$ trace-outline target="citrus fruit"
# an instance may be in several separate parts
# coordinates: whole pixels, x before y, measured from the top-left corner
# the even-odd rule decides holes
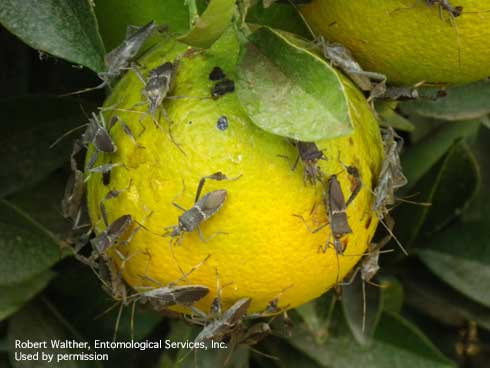
[[[438,5],[429,5],[423,0],[392,0],[388,1],[370,0],[315,0],[301,8],[302,13],[315,32],[324,36],[331,42],[338,42],[348,47],[364,69],[385,74],[390,83],[412,85],[422,81],[447,84],[461,84],[479,80],[490,76],[490,29],[488,25],[490,18],[490,6],[487,0],[453,0],[449,2],[454,6],[463,6],[463,11],[459,17],[453,17],[448,11],[440,9]]]
[[[313,185],[304,183],[301,162],[294,171],[291,167],[297,156],[296,148],[284,138],[267,133],[254,125],[241,107],[235,93],[228,93],[217,99],[208,98],[215,83],[208,76],[215,66],[219,66],[230,80],[234,80],[238,54],[238,43],[234,37],[227,36],[216,42],[210,50],[197,51],[173,40],[163,40],[138,61],[144,74],[165,62],[179,60],[172,98],[164,100],[163,106],[173,124],[169,125],[162,112],[158,127],[152,120],[141,94],[143,84],[131,70],[120,81],[105,104],[105,122],[117,115],[131,128],[134,140],[120,124],[115,124],[110,132],[118,148],[115,153],[102,155],[95,165],[111,163],[120,165],[113,168],[108,179],[99,173],[92,173],[88,182],[88,205],[92,222],[97,233],[105,229],[99,205],[111,189],[121,191],[117,197],[104,201],[109,223],[124,215],[130,214],[134,220],[133,230],[140,228],[128,244],[118,246],[118,252],[111,252],[127,283],[138,291],[143,287],[157,287],[178,281],[179,285],[203,285],[209,287],[211,293],[196,305],[206,312],[219,289],[224,309],[242,297],[250,297],[252,301],[249,312],[262,311],[271,300],[278,298],[280,308],[292,308],[318,297],[346,275],[358,261],[371,239],[377,225],[377,218],[371,211],[373,197],[371,189],[377,178],[383,154],[382,143],[376,119],[361,93],[346,80],[345,87],[350,97],[350,111],[355,129],[353,135],[316,143],[328,159],[319,163],[326,177],[336,173],[346,199],[351,194],[355,180],[347,174],[343,164],[356,166],[360,171],[363,188],[347,210],[348,219],[353,232],[342,239],[346,254],[337,256],[331,245],[325,253],[319,250],[330,238],[330,227],[325,226],[314,234],[310,231],[328,222],[323,199],[324,189],[320,183]],[[163,236],[166,228],[177,225],[179,216],[183,213],[173,202],[188,210],[194,205],[197,185],[202,178],[220,171],[232,180],[206,180],[201,196],[218,189],[226,190],[227,198],[215,215],[201,224],[203,240],[197,231],[183,233],[182,238]],[[225,116],[229,126],[217,122]],[[184,281],[182,273],[190,273]]]

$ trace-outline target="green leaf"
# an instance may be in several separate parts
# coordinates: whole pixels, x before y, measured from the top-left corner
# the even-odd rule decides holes
[[[269,356],[277,358],[273,362],[274,366],[280,368],[320,368],[322,366],[299,350],[279,339],[271,336],[265,339],[261,346],[265,347],[268,357],[258,354],[254,358],[260,362],[263,362],[260,367],[268,368],[272,366],[271,359]]]
[[[386,311],[397,314],[401,312],[404,300],[404,289],[402,283],[397,279],[393,277],[383,277],[382,282],[383,290],[382,288],[383,296],[383,309]]]
[[[352,133],[351,118],[345,89],[337,72],[319,57],[303,48],[297,46],[280,34],[268,28],[264,27],[254,32],[249,38],[239,64],[237,90],[239,100],[253,122],[261,128],[271,133],[304,141],[312,141],[336,137]]]
[[[490,307],[490,294],[487,287],[490,283],[490,234],[488,221],[456,223],[447,230],[437,234],[428,242],[424,244],[424,249],[418,249],[419,257],[426,266],[439,277],[458,291],[472,299]]]
[[[38,275],[35,275],[33,278],[26,281],[8,286],[0,286],[0,321],[6,318],[23,306],[27,302],[44,289],[56,274],[50,271],[46,271]]]
[[[458,328],[463,325],[468,321],[474,321],[483,328],[490,331],[490,308],[484,306],[468,298],[447,285],[423,266],[417,264],[412,265],[417,268],[417,272],[413,272],[413,268],[403,268],[402,279],[405,287],[406,303],[417,310],[447,326],[453,326]]]
[[[454,367],[453,363],[443,356],[419,329],[398,315],[385,312],[382,316],[375,334],[372,346],[367,349],[353,343],[351,335],[346,326],[340,326],[338,335],[330,337],[323,345],[316,344],[313,337],[306,333],[298,331],[289,341],[293,346],[302,351],[318,363],[324,367],[337,368],[350,368],[354,367],[373,368],[441,368]]]
[[[452,87],[446,90],[448,96],[434,100],[422,99],[404,102],[399,105],[403,112],[409,114],[417,114],[422,116],[451,121],[476,119],[490,113],[490,80],[482,80],[477,82],[465,85]],[[437,89],[427,89],[433,91]]]
[[[189,18],[187,7],[184,0],[126,0],[122,1],[118,0],[105,0],[97,2],[95,9],[102,37],[108,51],[116,47],[125,39],[128,25],[142,26],[152,20],[159,24],[164,24],[168,26],[171,33],[181,33],[188,30]]]
[[[65,139],[50,150],[50,145],[58,138],[73,127],[79,126],[86,121],[79,100],[66,98],[28,96],[28,97],[0,99],[0,120],[4,122],[0,127],[0,160],[2,164],[2,170],[0,170],[0,197],[19,191],[37,183],[68,161],[71,150],[71,139]],[[90,110],[94,107],[91,103],[84,106]]]
[[[474,197],[479,187],[480,179],[477,163],[471,151],[464,142],[460,141],[453,146],[442,160],[413,187],[412,191],[419,194],[411,199],[423,204],[403,204],[394,211],[394,217],[396,222],[404,225],[397,227],[397,236],[406,246],[410,246],[418,237],[426,237],[442,228],[461,214],[463,210]],[[425,203],[431,205],[423,205]]]
[[[180,41],[195,47],[206,48],[210,47],[223,33],[227,29],[231,22],[232,17],[234,13],[236,0],[211,0],[208,6],[202,15],[196,20],[192,29],[186,34],[178,38]]]
[[[29,304],[12,317],[9,324],[8,332],[11,360],[14,364],[14,368],[49,368],[55,365],[56,367],[69,368],[101,367],[101,363],[79,360],[66,360],[57,363],[39,360],[37,361],[17,361],[14,356],[15,352],[20,352],[28,354],[39,352],[40,355],[43,352],[53,354],[56,360],[57,354],[75,354],[83,352],[89,354],[95,352],[92,350],[84,349],[52,348],[50,344],[50,340],[58,340],[62,341],[75,339],[82,342],[84,341],[62,317],[56,309],[47,301],[39,302]],[[47,349],[26,348],[15,349],[15,340],[26,341],[47,341]]]
[[[0,4],[0,23],[31,47],[80,65],[86,66],[96,72],[103,72],[105,68],[103,57],[105,53],[101,38],[98,32],[98,25],[89,0],[25,0],[21,1],[9,0],[3,0]]]
[[[308,330],[315,338],[318,343],[324,342],[328,336],[328,330],[331,322],[332,316],[336,306],[337,298],[333,293],[327,293],[318,299],[298,307],[294,311],[300,316]]]
[[[251,23],[270,27],[274,29],[278,29],[293,33],[305,38],[309,38],[312,37],[303,20],[296,9],[289,4],[274,3],[270,7],[266,8],[259,2],[249,9],[246,19],[248,23]]]
[[[397,107],[398,103],[397,101],[376,101],[375,105],[375,109],[381,119],[382,125],[389,126],[393,127],[395,129],[408,132],[411,132],[415,130],[415,126],[407,119],[400,115],[395,111]]]
[[[35,276],[48,269],[61,258],[61,252],[59,247],[57,238],[50,232],[41,225],[19,209],[7,201],[0,199],[0,236],[0,259],[9,261],[2,263],[0,270],[0,285],[9,286],[27,281]]]
[[[356,341],[362,346],[367,347],[372,344],[374,335],[383,310],[383,296],[380,288],[364,282],[359,274],[350,285],[342,286],[342,307],[346,321]]]
[[[63,197],[67,179],[67,175],[65,171],[59,170],[52,174],[38,185],[32,188],[27,189],[17,193],[7,198],[9,202],[20,209],[59,237],[65,236],[71,229],[72,224],[61,216],[60,209],[60,204]]]
[[[433,134],[421,141],[416,145],[409,148],[401,157],[404,172],[408,180],[408,185],[404,188],[407,192],[424,174],[428,172],[433,165],[442,158],[451,146],[460,138],[471,137],[477,133],[481,125],[479,121],[466,121],[455,124],[451,123],[446,124],[441,127]]]

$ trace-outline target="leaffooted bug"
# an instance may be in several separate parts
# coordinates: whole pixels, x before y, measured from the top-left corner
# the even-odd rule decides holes
[[[403,139],[395,132],[393,128],[389,127],[382,131],[385,156],[378,179],[377,185],[374,190],[375,200],[373,206],[373,211],[377,214],[378,218],[383,219],[385,214],[389,212],[387,206],[395,204],[395,197],[394,193],[396,189],[400,188],[407,184],[407,180],[402,171],[399,153],[401,151],[403,144]]]
[[[363,91],[372,91],[374,87],[372,80],[382,82],[386,80],[386,76],[382,74],[374,72],[364,71],[358,62],[353,57],[349,49],[340,44],[329,44],[324,38],[320,36],[319,41],[324,56],[333,66],[337,67],[347,74],[352,81]]]
[[[197,229],[200,237],[203,242],[207,241],[202,234],[200,227],[201,223],[207,220],[219,211],[223,206],[227,196],[227,190],[216,190],[208,193],[201,198],[200,197],[201,192],[206,180],[210,179],[219,181],[224,180],[237,180],[240,176],[230,179],[220,172],[213,173],[214,174],[201,178],[196,193],[194,206],[188,210],[185,209],[174,202],[173,205],[185,212],[178,218],[178,225],[172,226],[165,228],[166,231],[163,236],[169,236],[173,238],[180,237],[181,239],[185,232],[191,232]]]
[[[439,8],[441,12],[441,18],[442,16],[442,11],[444,10],[448,12],[451,16],[455,18],[460,16],[463,12],[463,7],[461,6],[452,6],[449,1],[450,0],[425,0],[425,1],[429,6],[433,6],[435,5],[439,6]]]
[[[305,184],[308,182],[313,185],[315,184],[316,180],[322,180],[322,175],[318,166],[318,161],[327,159],[322,151],[320,151],[315,143],[311,142],[295,141],[294,143],[298,150],[299,155],[293,166],[294,171],[300,158],[303,164],[304,168],[303,180]]]
[[[236,329],[241,322],[246,313],[251,302],[251,298],[242,298],[237,301],[228,309],[220,315],[207,322],[202,330],[194,340],[197,343],[202,342],[206,342],[211,340],[216,341],[221,341],[226,337],[231,335]]]
[[[90,241],[95,251],[99,254],[105,253],[107,249],[116,244],[123,245],[129,243],[139,229],[138,226],[128,239],[121,243],[118,242],[122,237],[130,228],[133,225],[134,221],[131,215],[127,214],[119,217],[107,226],[106,230],[102,232]]]
[[[162,105],[163,100],[168,97],[169,94],[173,89],[179,61],[172,62],[166,62],[155,68],[149,71],[147,81],[144,78],[134,65],[132,69],[143,84],[142,94],[149,106],[149,112],[151,115],[153,120],[157,125],[156,114],[156,110],[160,107],[167,121],[171,120]]]
[[[343,255],[344,250],[339,240],[345,235],[352,233],[352,230],[348,222],[346,211],[346,205],[345,198],[342,192],[341,186],[336,175],[331,175],[328,179],[327,188],[327,192],[324,197],[326,207],[328,211],[328,215],[331,231],[331,235],[334,240],[334,247],[337,254]],[[322,249],[325,253],[330,243],[330,238]]]
[[[79,170],[77,165],[76,156],[83,148],[81,140],[75,140],[70,158],[71,174],[66,185],[64,196],[61,202],[62,215],[66,218],[71,220],[73,224],[73,229],[78,229],[80,219],[81,218],[82,204],[86,188],[83,172]]]
[[[104,59],[106,67],[106,71],[99,73],[98,76],[103,82],[97,86],[62,95],[65,96],[78,94],[102,88],[106,86],[119,77],[120,77],[123,72],[129,68],[132,61],[137,55],[148,38],[153,32],[159,28],[154,21],[151,21],[145,25],[140,27],[132,26],[128,26],[126,39],[117,47],[109,52]]]

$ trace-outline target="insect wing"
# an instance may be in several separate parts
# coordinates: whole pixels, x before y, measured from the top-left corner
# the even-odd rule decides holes
[[[199,208],[205,216],[205,219],[207,219],[215,214],[223,205],[225,200],[226,200],[227,194],[226,190],[216,190],[208,193],[198,201],[194,206]]]
[[[173,291],[177,304],[187,306],[189,306],[193,304],[204,297],[209,293],[209,288],[204,286],[196,285],[191,285],[189,286],[183,286],[173,287]]]
[[[123,215],[110,224],[106,231],[108,236],[110,237],[110,239],[116,240],[120,238],[132,224],[133,220],[131,215]]]
[[[226,322],[228,325],[233,326],[237,324],[242,318],[246,313],[249,307],[251,302],[251,298],[244,298],[239,300],[228,309],[223,315],[222,320]]]

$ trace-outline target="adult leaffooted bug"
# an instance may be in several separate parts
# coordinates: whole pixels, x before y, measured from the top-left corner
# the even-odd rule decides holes
[[[358,62],[353,57],[350,51],[344,46],[340,44],[329,44],[324,38],[320,36],[319,41],[324,57],[329,60],[332,65],[340,69],[349,76],[352,81],[363,91],[372,91],[374,87],[372,80],[382,82],[386,80],[386,76],[382,74],[374,72],[364,71]]]
[[[401,166],[399,154],[403,145],[403,140],[390,126],[382,131],[385,156],[378,178],[377,184],[374,190],[375,200],[373,206],[373,210],[377,215],[379,219],[383,219],[389,211],[387,206],[395,204],[395,190],[406,185],[407,180],[403,173]]]
[[[450,15],[451,16],[455,18],[460,16],[463,12],[463,7],[461,6],[452,6],[448,0],[425,0],[425,1],[429,6],[438,5],[441,13],[441,18],[442,16],[442,12],[443,10],[447,11]]]
[[[156,118],[156,111],[160,106],[166,120],[171,121],[162,105],[163,99],[168,98],[168,94],[172,91],[179,62],[175,61],[176,62],[166,62],[155,68],[149,71],[147,81],[144,78],[134,65],[132,69],[143,84],[142,94],[149,106],[149,111],[155,124],[158,124]]]
[[[302,161],[304,168],[304,172],[303,179],[305,183],[309,182],[313,185],[316,181],[322,178],[322,175],[318,166],[318,160],[326,160],[324,153],[318,149],[317,145],[313,142],[294,141],[296,142],[294,143],[298,150],[299,155],[293,167],[293,171],[296,167],[299,159]]]
[[[343,255],[344,250],[339,240],[345,235],[352,233],[352,230],[348,222],[346,211],[346,202],[339,182],[336,175],[331,175],[328,180],[327,187],[327,192],[324,198],[326,207],[328,211],[328,215],[334,247],[337,254]],[[330,238],[322,249],[325,253],[330,243]]]
[[[97,86],[66,94],[64,96],[83,93],[93,90],[100,89],[110,84],[114,80],[121,76],[122,73],[129,68],[132,61],[137,55],[148,38],[155,30],[159,28],[154,21],[151,21],[145,25],[140,27],[132,26],[128,26],[126,39],[117,47],[108,53],[104,59],[106,67],[106,71],[99,73],[98,76],[103,82]]]
[[[207,241],[202,234],[200,227],[200,224],[207,220],[219,211],[223,206],[227,196],[227,190],[216,190],[208,193],[201,198],[200,197],[201,192],[206,180],[210,179],[219,181],[224,180],[237,180],[240,176],[230,179],[220,172],[213,173],[214,174],[201,178],[196,193],[194,206],[188,210],[185,209],[174,202],[173,205],[185,212],[178,218],[178,225],[172,226],[165,228],[166,232],[163,236],[169,236],[173,238],[180,237],[181,239],[185,232],[191,232],[197,229],[200,237],[203,242]]]
[[[227,310],[206,323],[203,329],[194,340],[196,343],[205,342],[212,340],[217,341],[221,341],[226,337],[232,335],[235,330],[241,322],[246,313],[251,302],[251,298],[242,298],[237,301]]]
[[[70,158],[71,174],[66,185],[64,196],[61,202],[61,208],[63,217],[70,219],[73,223],[73,229],[78,229],[80,219],[81,218],[82,204],[84,197],[86,186],[84,179],[83,171],[78,170],[76,155],[82,150],[83,146],[81,140],[75,140]]]
[[[128,239],[123,242],[119,243],[119,241],[123,236],[130,228],[134,223],[132,216],[128,214],[119,217],[114,221],[112,223],[108,224],[106,229],[90,241],[95,251],[99,254],[103,254],[107,249],[116,244],[120,245],[124,245],[130,242],[136,233],[140,229],[137,227]]]

